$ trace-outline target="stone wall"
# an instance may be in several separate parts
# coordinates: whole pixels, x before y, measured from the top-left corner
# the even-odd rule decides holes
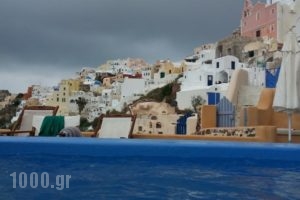
[[[257,41],[257,39],[255,38],[243,37],[238,34],[234,34],[236,35],[232,35],[218,42],[216,48],[216,58],[222,57],[227,55],[231,55],[236,57],[238,58],[240,62],[244,62],[243,49],[246,44],[250,42]]]

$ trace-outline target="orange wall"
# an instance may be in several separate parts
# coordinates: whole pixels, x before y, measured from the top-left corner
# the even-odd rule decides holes
[[[273,116],[272,117],[272,124],[277,127],[280,128],[288,128],[288,117],[286,113],[282,112],[274,112]],[[300,130],[300,114],[293,114],[292,119],[292,128],[295,129]]]
[[[201,105],[200,119],[201,129],[210,128],[216,127],[216,115],[217,109],[216,111],[216,106],[212,105],[203,105],[202,107]]]
[[[241,121],[240,125],[243,126],[274,126],[278,128],[287,128],[288,126],[288,117],[286,113],[282,112],[276,112],[274,111],[272,106],[275,93],[275,89],[268,89],[266,88],[262,90],[258,104],[254,108],[254,106],[246,108],[241,113]],[[292,121],[292,128],[295,129],[300,130],[300,114],[293,114]],[[246,112],[247,118],[247,124],[244,124],[244,112]]]

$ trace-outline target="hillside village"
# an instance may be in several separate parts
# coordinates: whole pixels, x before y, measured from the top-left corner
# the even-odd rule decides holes
[[[24,105],[39,105],[60,106],[57,115],[69,116],[79,115],[90,124],[102,114],[129,113],[138,115],[133,132],[139,134],[192,134],[202,129],[213,127],[236,127],[250,124],[249,117],[247,122],[247,107],[256,106],[260,100],[262,89],[267,88],[275,88],[280,70],[282,57],[281,50],[285,35],[294,25],[298,36],[300,36],[300,2],[293,0],[269,0],[265,3],[258,2],[254,4],[251,0],[245,0],[241,13],[240,27],[232,31],[231,35],[222,38],[218,41],[207,44],[203,44],[190,51],[192,55],[186,55],[181,61],[159,60],[153,64],[146,63],[142,58],[130,58],[111,60],[97,67],[85,67],[75,74],[73,78],[61,80],[58,86],[52,87],[40,85],[29,86],[19,106],[19,112]],[[230,118],[230,122],[222,122],[216,119],[220,113],[217,106],[222,103],[232,107],[227,114]],[[13,102],[14,96],[4,92],[0,99],[1,109]],[[185,126],[184,130],[180,129],[181,123]],[[18,111],[12,121],[16,119],[19,113]],[[208,105],[200,109],[199,105]]]

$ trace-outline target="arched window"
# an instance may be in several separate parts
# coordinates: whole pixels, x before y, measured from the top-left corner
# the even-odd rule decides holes
[[[157,120],[157,116],[151,116],[151,120]]]

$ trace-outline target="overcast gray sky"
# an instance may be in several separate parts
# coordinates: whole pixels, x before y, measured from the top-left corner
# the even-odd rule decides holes
[[[12,92],[24,92],[30,84],[55,85],[63,78],[70,78],[83,67],[96,67],[106,62],[105,60],[132,57],[144,58],[148,63],[153,63],[157,60],[169,58],[173,61],[178,61],[191,54],[194,48],[200,45],[217,41],[227,36],[239,26],[240,18],[243,4],[243,0],[0,0],[0,89],[8,89]]]

